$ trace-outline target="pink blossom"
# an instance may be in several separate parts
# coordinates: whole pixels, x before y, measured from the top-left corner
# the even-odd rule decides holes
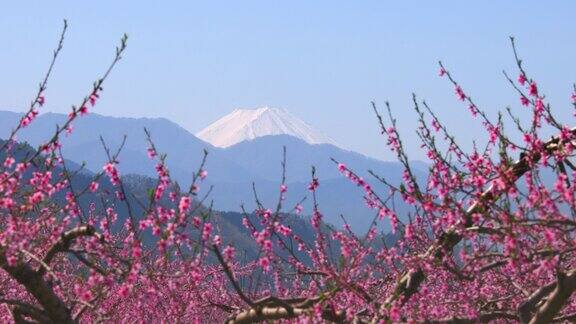
[[[268,257],[264,256],[259,259],[259,264],[262,269],[266,272],[270,271],[270,261]]]
[[[0,208],[9,209],[13,208],[15,205],[15,203],[13,199],[8,197],[4,197],[6,198],[0,198]]]
[[[99,97],[99,96],[95,90],[90,96],[89,99],[90,104],[93,106],[95,105],[97,100]]]
[[[202,240],[204,241],[208,241],[209,238],[212,230],[212,224],[207,222],[204,225],[202,233]]]
[[[456,86],[455,91],[456,93],[458,98],[462,101],[464,101],[466,98],[466,96],[464,92],[460,86]]]
[[[543,112],[545,107],[543,102],[541,98],[538,98],[537,100],[536,98],[535,109],[538,112],[536,113],[541,113]]]
[[[390,318],[393,322],[397,322],[400,321],[400,311],[399,307],[395,304],[390,308]]]
[[[26,127],[36,118],[39,113],[39,112],[35,110],[32,110],[24,116],[21,121],[20,126],[24,128],[25,127]]]
[[[201,220],[198,216],[194,216],[192,219],[192,223],[195,228],[199,229],[201,224]]]
[[[81,116],[87,115],[88,113],[88,108],[84,105],[80,107],[79,111]]]
[[[299,204],[298,203],[295,207],[295,210],[296,214],[301,214],[303,210],[303,206]]]
[[[527,80],[526,76],[522,73],[518,75],[518,81],[521,85],[525,85],[525,84]]]
[[[189,209],[191,204],[191,198],[188,196],[182,196],[179,203],[179,210],[181,214],[185,214]]]
[[[538,95],[538,89],[537,85],[535,81],[532,81],[529,86],[529,94],[532,96],[537,97]]]
[[[154,159],[157,155],[156,151],[152,148],[148,148],[147,151],[148,156],[150,159]]]
[[[476,117],[478,113],[478,111],[477,107],[473,104],[469,104],[468,108],[471,113],[473,117]]]
[[[310,183],[308,186],[308,190],[313,192],[316,191],[319,185],[319,182],[317,178],[314,178]]]
[[[110,162],[106,164],[105,164],[103,168],[104,172],[108,175],[110,179],[112,184],[116,186],[117,185],[120,183],[120,178],[117,170],[114,163]]]
[[[414,235],[413,230],[413,226],[411,224],[407,224],[405,228],[404,236],[406,240],[412,240]]]
[[[39,191],[35,191],[29,198],[29,203],[33,205],[36,204],[40,203],[44,198],[45,196],[45,194]]]
[[[99,183],[95,182],[91,182],[90,186],[89,188],[91,192],[95,192],[97,191],[99,187]]]
[[[4,162],[3,165],[5,168],[9,168],[15,163],[15,159],[12,157],[7,157]]]
[[[119,296],[122,298],[127,298],[130,292],[130,288],[126,285],[122,285],[118,291]]]
[[[28,164],[24,163],[19,163],[16,165],[15,172],[19,173],[23,173],[28,167]]]
[[[14,267],[17,265],[18,259],[16,255],[12,254],[11,254],[7,256],[6,259],[9,266]]]
[[[441,126],[437,120],[438,119],[433,119],[432,124],[432,126],[437,133],[441,128]]]
[[[223,254],[225,261],[230,262],[233,260],[235,252],[235,248],[229,245],[223,249]]]

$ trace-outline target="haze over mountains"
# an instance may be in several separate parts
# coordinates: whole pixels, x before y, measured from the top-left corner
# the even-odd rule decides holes
[[[151,132],[154,143],[159,151],[167,154],[167,162],[173,178],[183,185],[188,185],[202,158],[204,148],[209,152],[206,168],[210,174],[202,188],[205,193],[209,185],[214,186],[211,196],[216,210],[229,211],[240,211],[242,204],[249,212],[256,207],[252,187],[254,182],[261,202],[271,208],[275,207],[279,194],[279,182],[281,178],[282,147],[287,147],[287,174],[288,194],[285,203],[288,210],[309,193],[307,189],[312,164],[316,167],[320,185],[318,193],[319,204],[327,222],[337,225],[342,224],[341,213],[356,231],[367,228],[375,212],[364,206],[363,191],[339,174],[331,157],[351,167],[362,176],[369,179],[367,171],[372,170],[394,183],[400,182],[403,169],[399,163],[382,161],[336,147],[329,138],[283,110],[267,107],[251,111],[237,110],[208,127],[198,134],[221,147],[205,142],[177,124],[162,118],[125,118],[109,117],[93,114],[81,118],[75,123],[72,135],[62,138],[63,152],[66,158],[79,163],[84,162],[89,170],[99,171],[106,162],[106,155],[99,138],[100,134],[112,150],[117,150],[126,134],[125,145],[119,157],[121,174],[136,174],[155,177],[154,163],[146,155],[147,144],[144,132],[145,127]],[[33,124],[19,133],[18,141],[26,141],[35,146],[41,144],[66,118],[64,114],[44,113]],[[22,114],[0,110],[0,138],[6,138]],[[424,164],[415,170],[423,180],[427,171]],[[385,195],[387,190],[372,180],[373,188]],[[311,212],[311,198],[304,201],[305,213]]]

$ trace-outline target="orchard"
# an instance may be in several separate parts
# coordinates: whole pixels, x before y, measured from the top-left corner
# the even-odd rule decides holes
[[[171,179],[165,156],[154,147],[153,137],[147,132],[149,158],[155,161],[157,178],[146,200],[132,198],[120,172],[121,150],[111,151],[102,140],[109,161],[82,186],[73,180],[81,174],[69,169],[61,148],[61,137],[74,135],[73,126],[76,120],[96,109],[105,84],[127,48],[127,36],[122,38],[109,66],[79,102],[71,108],[67,120],[37,148],[24,150],[17,135],[32,124],[50,95],[48,84],[65,41],[66,23],[48,69],[19,124],[0,145],[0,315],[2,322],[27,323],[157,322],[176,323],[248,323],[272,321],[303,323],[331,322],[342,323],[533,323],[572,322],[576,320],[576,204],[574,188],[576,166],[571,162],[576,144],[576,129],[556,117],[537,81],[526,71],[511,39],[517,70],[514,77],[504,74],[518,98],[519,109],[509,109],[492,120],[441,62],[438,75],[454,89],[455,97],[470,114],[470,122],[483,126],[482,144],[467,150],[429,106],[415,96],[413,102],[418,118],[417,132],[429,166],[428,179],[416,179],[391,107],[386,103],[383,111],[374,103],[375,120],[387,145],[404,167],[403,184],[394,184],[374,173],[371,179],[363,179],[342,161],[335,161],[334,167],[362,190],[367,207],[375,211],[371,227],[366,233],[354,233],[348,225],[338,229],[324,223],[321,205],[315,194],[324,188],[313,170],[308,190],[314,209],[308,221],[314,233],[313,240],[303,239],[286,220],[299,216],[302,206],[284,206],[284,198],[291,193],[282,174],[278,189],[278,205],[265,207],[259,201],[257,210],[244,212],[243,226],[258,248],[253,258],[242,257],[242,250],[222,237],[208,202],[209,190],[199,191],[208,175],[204,161],[198,168],[188,188],[182,188]],[[382,223],[392,227],[394,240],[383,240]],[[399,201],[410,206],[409,214],[397,214],[394,204]],[[576,92],[566,95],[566,105],[576,112]],[[376,184],[387,188],[387,195],[379,194],[372,188]],[[510,136],[510,128],[522,136]]]

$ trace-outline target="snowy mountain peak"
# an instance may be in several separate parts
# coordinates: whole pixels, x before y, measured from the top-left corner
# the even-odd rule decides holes
[[[312,144],[317,144],[326,143],[336,145],[334,141],[325,135],[311,127],[311,126],[294,116],[284,109],[265,106],[257,109],[236,109],[229,114],[216,121],[196,134],[197,137],[218,147],[228,147],[246,140],[250,140],[260,137],[270,135],[291,135]]]

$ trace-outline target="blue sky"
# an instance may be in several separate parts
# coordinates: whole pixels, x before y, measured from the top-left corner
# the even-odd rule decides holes
[[[48,90],[46,111],[65,112],[89,90],[91,84],[111,59],[115,45],[124,31],[130,35],[128,51],[105,87],[102,100],[94,111],[106,115],[140,117],[166,117],[193,131],[197,131],[236,107],[281,106],[329,135],[345,147],[383,159],[391,159],[393,155],[384,147],[369,103],[373,99],[382,106],[386,99],[391,102],[412,157],[422,158],[414,133],[416,122],[411,109],[411,93],[415,92],[432,106],[466,145],[479,137],[480,131],[464,113],[465,109],[454,97],[452,87],[437,75],[437,61],[441,58],[476,101],[492,116],[508,105],[519,111],[518,99],[502,77],[502,68],[515,73],[508,35],[515,35],[525,64],[557,111],[572,125],[569,96],[576,74],[574,58],[576,51],[574,16],[576,5],[573,1],[261,1],[5,1],[0,7],[0,109],[23,110],[30,99],[50,58],[64,17],[71,24],[65,47]]]

